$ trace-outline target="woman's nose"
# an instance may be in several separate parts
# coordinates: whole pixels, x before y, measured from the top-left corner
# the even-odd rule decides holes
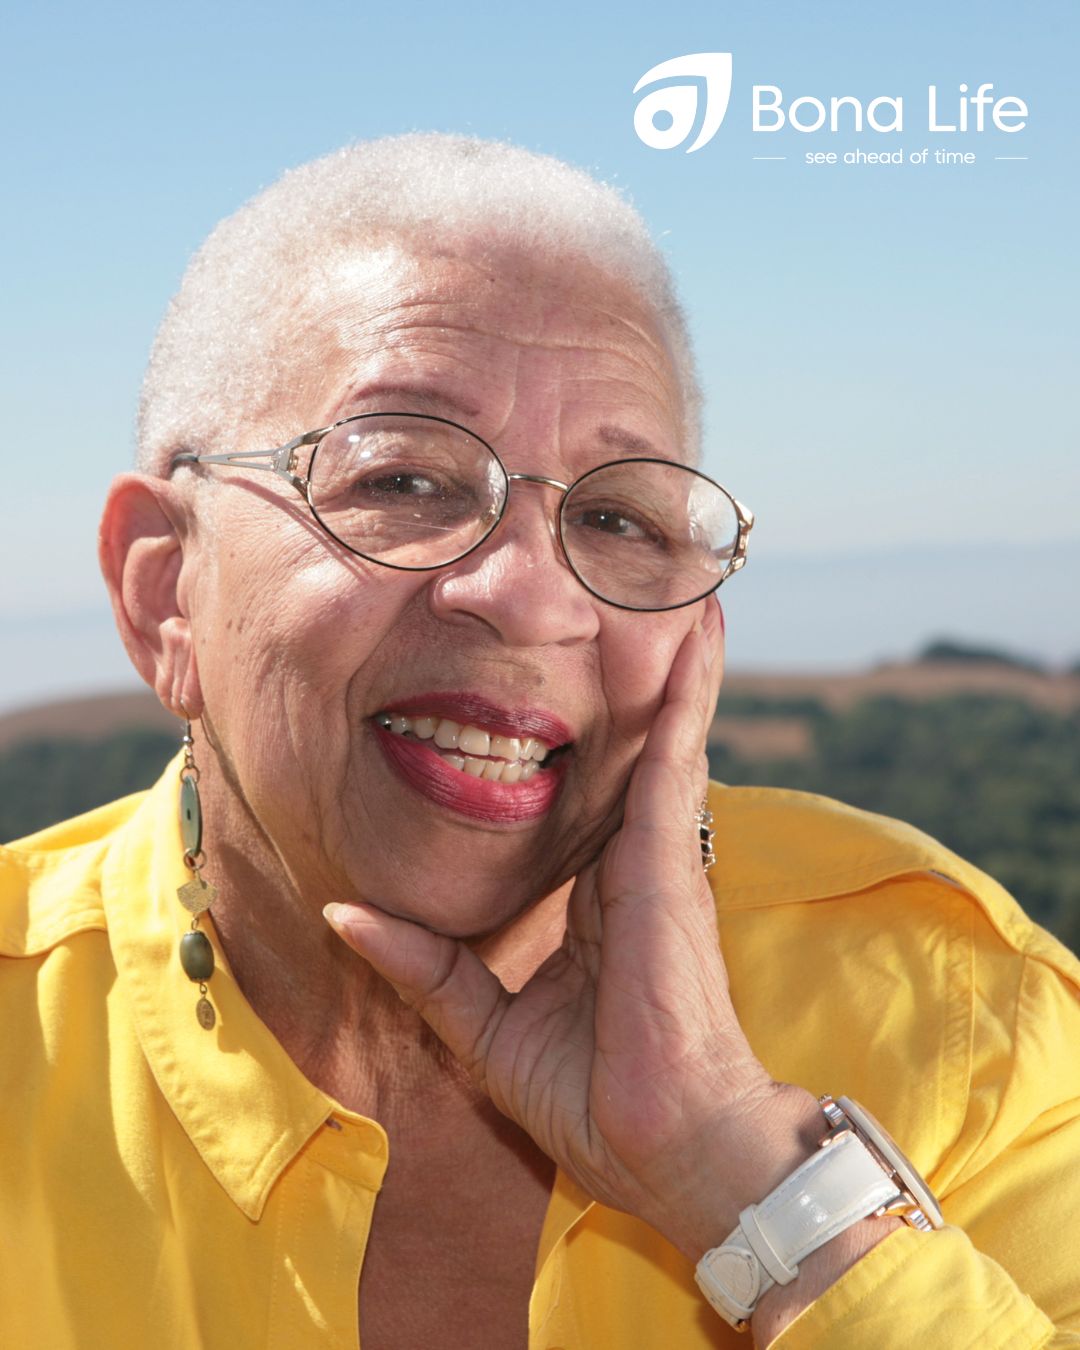
[[[513,479],[503,516],[491,535],[472,553],[441,570],[431,584],[430,601],[434,614],[448,621],[465,623],[479,619],[509,646],[524,647],[587,641],[595,636],[599,627],[598,602],[572,573],[559,543],[556,520],[560,498],[557,489],[549,484]]]

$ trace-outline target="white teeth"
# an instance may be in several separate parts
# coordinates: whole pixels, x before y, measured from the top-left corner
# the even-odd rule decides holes
[[[461,728],[456,722],[444,718],[439,721],[434,733],[434,741],[440,748],[449,749],[454,749],[458,747]]]
[[[459,748],[469,754],[483,756],[488,756],[491,738],[489,734],[472,726],[467,726],[461,729],[458,741]]]
[[[463,726],[452,719],[429,715],[412,717],[383,711],[374,716],[377,724],[397,735],[411,735],[421,740],[433,740],[440,751],[457,751],[462,753],[443,753],[440,757],[454,769],[483,780],[510,783],[529,780],[549,754],[549,748],[537,737],[518,738],[492,734],[472,725]]]
[[[490,749],[487,753],[495,757],[512,762],[521,758],[521,742],[517,739],[493,734],[490,739]]]

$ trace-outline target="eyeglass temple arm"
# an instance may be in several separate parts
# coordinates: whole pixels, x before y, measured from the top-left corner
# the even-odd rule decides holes
[[[173,456],[172,466],[182,463],[209,464],[238,464],[245,468],[265,470],[277,473],[284,477],[302,492],[306,490],[306,480],[293,473],[296,466],[295,453],[297,449],[321,440],[331,428],[320,428],[297,437],[276,449],[218,454],[203,454],[186,451]]]

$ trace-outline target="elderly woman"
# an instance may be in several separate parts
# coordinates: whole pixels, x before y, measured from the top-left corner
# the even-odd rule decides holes
[[[114,482],[101,527],[101,557],[121,634],[137,670],[186,727],[183,751],[155,788],[5,849],[1,895],[4,1141],[0,1156],[0,1340],[5,1346],[489,1348],[718,1347],[753,1341],[778,1347],[1057,1346],[1080,1342],[1080,1255],[1069,1224],[1080,1209],[1080,968],[990,880],[915,830],[811,796],[708,785],[704,747],[724,664],[717,586],[743,561],[752,515],[696,468],[698,398],[687,337],[663,262],[620,197],[564,165],[508,147],[419,135],[362,146],[297,170],[220,227],[193,264],[155,344],[141,411],[139,471]]]

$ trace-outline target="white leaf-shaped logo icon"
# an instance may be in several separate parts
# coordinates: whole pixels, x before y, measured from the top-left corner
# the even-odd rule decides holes
[[[699,89],[704,88],[705,104],[698,134],[686,153],[698,150],[711,140],[721,125],[729,103],[732,75],[732,53],[709,52],[676,57],[654,66],[641,77],[634,88],[635,95],[645,87],[663,80],[685,79],[691,83],[668,84],[644,96],[637,104],[634,115],[634,125],[637,136],[650,148],[666,150],[676,148],[689,138],[698,120]],[[670,119],[670,125],[657,126],[657,116]]]

